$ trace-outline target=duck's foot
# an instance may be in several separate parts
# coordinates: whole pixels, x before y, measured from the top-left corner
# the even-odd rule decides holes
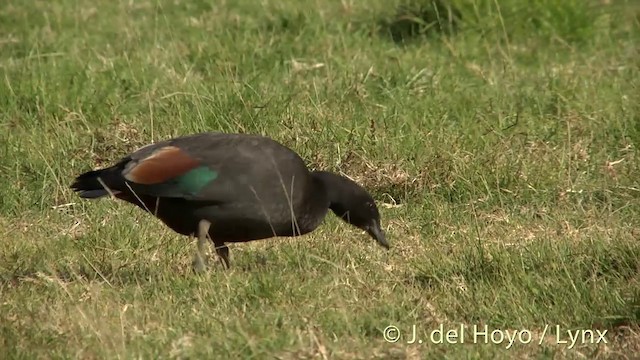
[[[225,269],[229,269],[230,267],[229,252],[228,246],[223,243],[216,243],[214,244],[216,252],[217,253],[222,264]]]
[[[203,256],[198,252],[195,253],[192,263],[192,267],[195,273],[201,273],[205,272],[208,268],[207,262],[205,257]]]

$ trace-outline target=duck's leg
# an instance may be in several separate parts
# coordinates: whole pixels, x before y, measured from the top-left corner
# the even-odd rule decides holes
[[[207,244],[207,238],[209,230],[211,224],[208,220],[204,220],[204,219],[199,221],[198,228],[198,236],[197,249],[193,261],[193,267],[196,272],[201,272],[205,271],[207,267],[205,259],[205,247]]]
[[[230,268],[229,254],[229,250],[228,246],[223,243],[225,242],[214,242],[214,247],[215,245],[216,252],[224,266],[228,269]]]

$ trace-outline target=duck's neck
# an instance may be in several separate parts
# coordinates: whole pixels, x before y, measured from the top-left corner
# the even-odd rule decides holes
[[[339,188],[341,189],[340,183],[347,179],[339,175],[334,173],[323,171],[313,171],[311,174],[315,181],[319,193],[325,193],[327,206],[329,209],[333,210],[340,198]]]

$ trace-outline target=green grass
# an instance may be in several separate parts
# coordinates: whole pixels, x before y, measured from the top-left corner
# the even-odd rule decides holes
[[[640,7],[633,1],[456,1],[459,21],[399,20],[398,1],[167,1],[6,0],[0,6],[0,345],[3,358],[301,358],[370,359],[619,357],[640,352],[640,51]],[[148,142],[200,131],[263,133],[297,150],[312,167],[343,172],[369,188],[378,202],[393,249],[386,253],[368,237],[330,216],[315,233],[296,239],[276,239],[232,246],[232,270],[218,267],[200,277],[191,272],[190,261],[196,244],[164,227],[158,220],[127,204],[110,200],[83,201],[68,188],[74,176],[88,169],[106,165]],[[531,344],[467,344],[438,345],[425,340],[442,323],[445,330],[460,327],[531,331]],[[607,344],[556,344],[556,324],[564,330],[607,329]],[[381,332],[391,324],[406,334],[415,323],[424,344],[386,343]]]

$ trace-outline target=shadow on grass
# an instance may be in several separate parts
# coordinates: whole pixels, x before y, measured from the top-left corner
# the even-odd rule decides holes
[[[421,1],[414,1],[398,7],[395,14],[391,19],[385,18],[378,21],[379,31],[379,35],[383,37],[389,36],[395,43],[402,44],[418,40],[425,40],[428,35],[451,35],[455,34],[462,19],[462,14],[454,5],[445,0],[425,0]]]
[[[60,263],[51,265],[37,264],[28,265],[23,262],[15,264],[12,269],[6,269],[0,276],[0,288],[16,288],[27,282],[32,282],[38,279],[47,279],[54,282],[67,284],[78,282],[82,283],[99,282],[119,287],[124,286],[163,282],[170,278],[192,279],[199,276],[187,262],[174,263],[168,266],[160,264],[149,264],[141,259],[123,263],[103,261],[90,263],[86,261],[73,264]],[[269,262],[266,256],[262,254],[252,255],[248,262],[244,261],[232,264],[232,269],[225,269],[215,254],[208,259],[208,273],[237,272],[249,273],[256,272],[263,272],[271,266],[277,267],[273,260]]]

